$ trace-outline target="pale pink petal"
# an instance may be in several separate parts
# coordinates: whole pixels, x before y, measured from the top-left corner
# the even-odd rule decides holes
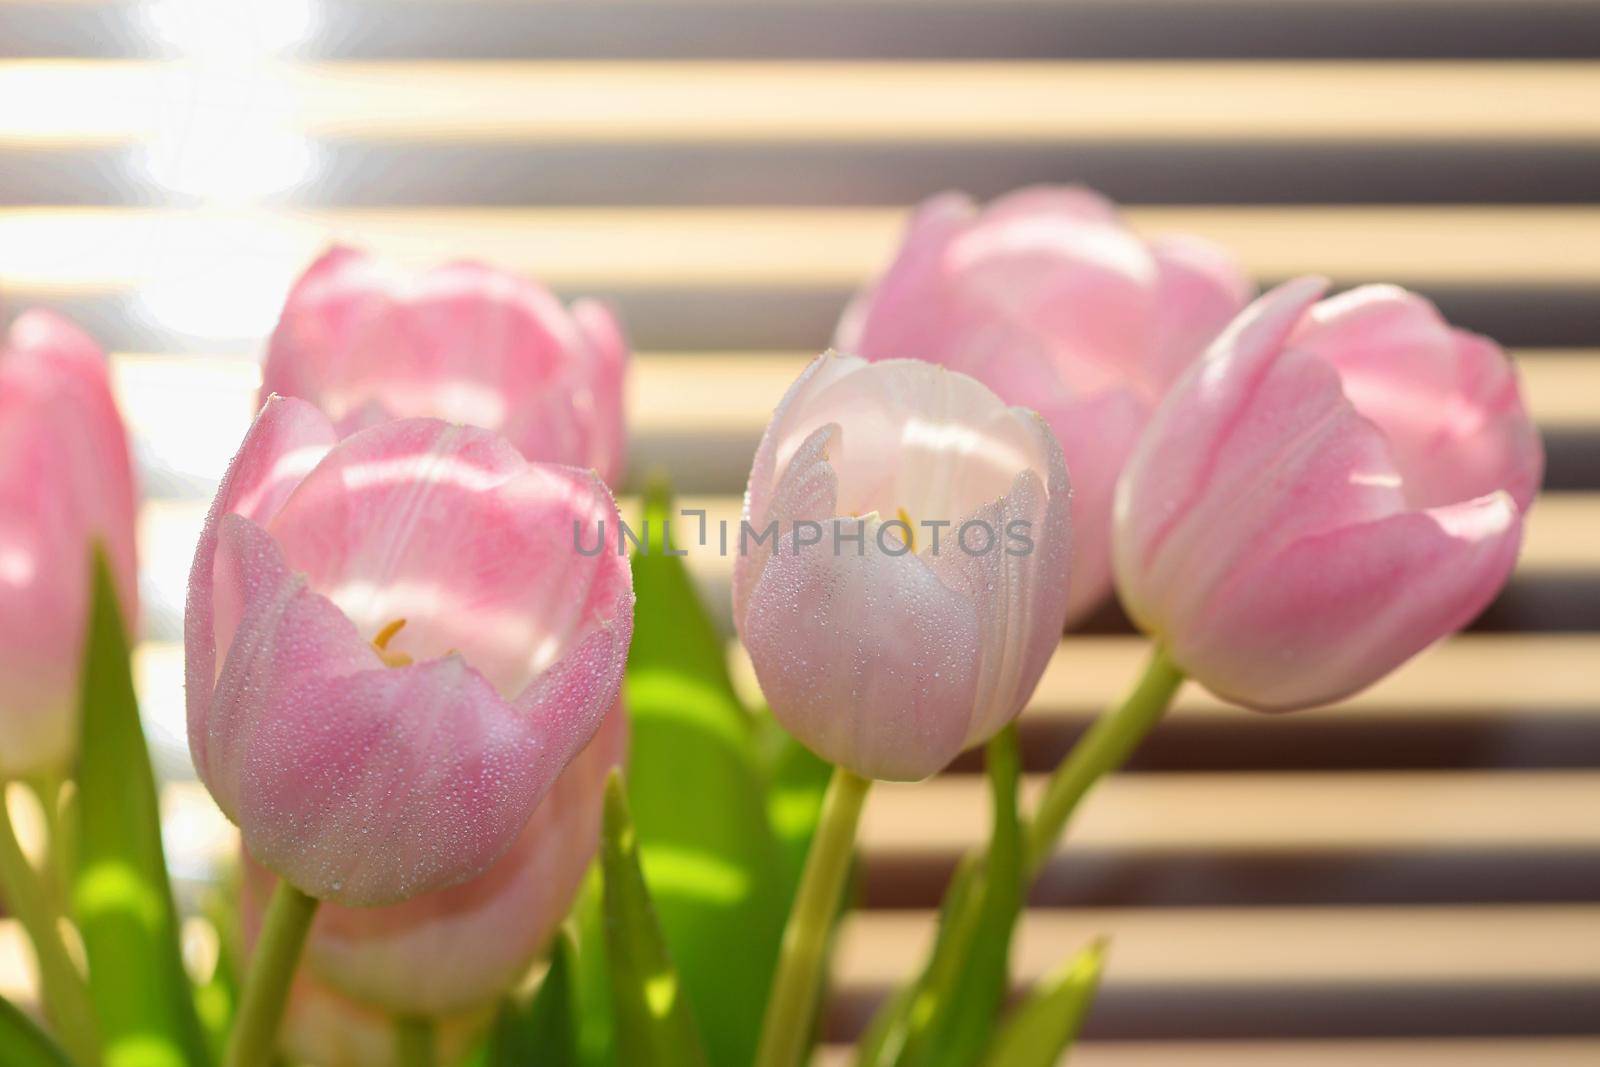
[[[1148,403],[1131,389],[1113,389],[1055,408],[1040,410],[1059,443],[1071,476],[1071,517],[1072,547],[1066,618],[1068,626],[1080,620],[1106,599],[1111,587],[1111,537],[1115,492],[1120,473],[1135,447],[1149,414]]]
[[[774,445],[770,458],[759,453],[752,474],[752,516],[767,491],[756,486],[781,471],[800,444],[818,427],[836,423],[849,427],[835,444],[834,468],[838,473],[840,515],[863,515],[874,511],[888,519],[904,509],[918,525],[924,521],[951,522],[1008,493],[1019,470],[1031,469],[1045,479],[1051,462],[1045,445],[1033,431],[1031,420],[1004,406],[991,391],[972,378],[922,361],[896,360],[869,364],[854,357],[833,355],[792,387],[766,433]]]
[[[1250,410],[1257,391],[1282,353],[1284,343],[1310,305],[1323,293],[1327,283],[1321,278],[1306,278],[1284,284],[1261,297],[1234,321],[1205,358],[1189,369],[1157,411],[1155,420],[1128,463],[1115,501],[1114,563],[1123,600],[1138,619],[1141,603],[1152,598],[1143,587],[1161,582],[1150,574],[1157,554],[1177,524],[1187,522],[1192,508],[1210,495],[1223,444],[1228,441],[1234,425],[1246,419],[1271,419],[1273,412],[1255,416]],[[1325,375],[1318,380],[1319,390],[1308,398],[1315,404],[1331,404]],[[1282,432],[1293,432],[1296,424],[1283,417]]]
[[[508,850],[490,869],[466,883],[383,908],[350,908],[328,903],[320,908],[306,949],[304,966],[339,991],[392,1012],[441,1015],[491,1002],[518,980],[567,914],[598,846],[605,776],[624,758],[627,741],[626,716],[619,701],[598,733],[559,777]],[[255,913],[263,908],[273,882],[269,871],[250,861],[246,855],[246,910]]]
[[[954,275],[947,298],[946,329],[966,351],[988,349],[993,359],[1004,360],[1007,344],[1021,328],[1046,339],[1064,382],[1074,390],[1087,391],[1126,381],[1141,367],[1155,336],[1157,267],[1145,244],[1114,218],[1102,219],[1081,213],[1065,212],[1053,214],[988,215],[953,240],[945,256],[946,269]],[[908,348],[867,355],[941,359],[942,347],[921,352]]]
[[[788,442],[792,439],[797,445],[817,427],[801,433],[789,429],[794,414],[805,406],[805,398],[814,391],[824,390],[833,381],[858,372],[865,364],[861,359],[844,357],[829,349],[810,363],[786,391],[757,447],[742,508],[742,523],[753,528],[752,537],[758,535],[768,523],[768,511],[778,476],[782,473],[780,454],[784,465],[790,462],[794,449]],[[742,549],[736,557],[732,579],[733,618],[736,628],[742,628],[749,595],[766,557],[761,544],[748,551]]]
[[[509,846],[560,770],[548,750],[565,745],[546,716],[514,707],[457,654],[407,667],[388,667],[332,604],[290,571],[267,532],[240,516],[225,516],[218,540],[217,584],[236,585],[245,608],[206,723],[204,779],[221,807],[241,828],[244,844],[255,858],[308,894],[356,907],[392,903],[458,883],[488,868]]]
[[[1275,552],[1290,541],[1348,525],[1375,520],[1405,508],[1400,479],[1384,436],[1344,399],[1335,370],[1317,358],[1289,349],[1258,380],[1251,402],[1238,410],[1212,449],[1204,495],[1189,502],[1141,564],[1136,580],[1121,583],[1127,607],[1142,624],[1159,633],[1186,633],[1198,623],[1191,617],[1219,582],[1252,559]],[[1134,462],[1161,464],[1168,455],[1153,453]]]
[[[626,455],[625,384],[630,348],[617,317],[605,304],[591,300],[578,300],[571,307],[572,316],[587,339],[595,362],[592,385],[582,392],[594,414],[589,442],[586,452],[592,466],[609,485],[618,485],[622,479]]]
[[[742,633],[761,687],[780,722],[822,757],[870,777],[899,780],[922,779],[943,767],[961,750],[973,716],[976,683],[973,651],[980,641],[976,609],[965,595],[946,588],[919,557],[881,553],[869,532],[861,556],[847,550],[836,555],[829,542],[801,549],[793,548],[793,522],[806,519],[829,525],[834,514],[833,475],[824,453],[836,430],[823,427],[799,448],[782,480],[769,515],[779,521],[782,541],[766,560],[749,595]]]
[[[270,396],[226,472],[205,521],[190,574],[185,613],[185,689],[191,753],[198,767],[206,763],[206,719],[217,674],[231,642],[243,606],[238,601],[217,605],[213,575],[219,524],[224,516],[235,513],[262,525],[270,520],[297,485],[335,443],[336,434],[331,424],[315,407],[302,401]]]
[[[1331,702],[1367,687],[1437,639],[1469,623],[1499,591],[1515,563],[1522,525],[1514,502],[1503,492],[1464,503],[1420,512],[1406,512],[1306,537],[1242,567],[1214,592],[1191,626],[1184,629],[1170,651],[1179,664],[1192,669],[1217,695],[1260,709],[1294,708]]]
[[[381,361],[384,347],[393,350],[402,346],[405,340],[386,328],[394,304],[386,291],[392,278],[374,258],[351,247],[334,246],[317,258],[292,286],[277,326],[271,336],[262,373],[261,395],[264,399],[274,394],[318,401],[331,386],[345,376],[347,365]],[[343,418],[344,411],[333,411],[333,418]]]
[[[1522,402],[1513,368],[1497,345],[1487,339],[1453,330],[1429,301],[1397,287],[1373,285],[1342,293],[1313,307],[1291,341],[1337,366],[1347,395],[1360,411],[1379,425],[1389,439],[1405,481],[1408,500],[1415,508],[1458,502],[1504,488],[1525,508],[1536,490],[1542,466],[1542,449]]]
[[[1030,468],[1019,472],[1009,493],[958,521],[952,528],[952,547],[938,557],[925,557],[944,585],[965,594],[977,610],[979,636],[977,693],[980,697],[962,747],[985,743],[1017,715],[1032,694],[1047,663],[1060,642],[1069,600],[1069,570],[1073,554],[1071,509],[1072,491],[1061,449],[1042,418],[1021,410],[1048,457],[1048,483]]]
[[[1044,216],[1058,216],[1078,218],[1097,223],[1111,223],[1119,220],[1116,204],[1101,194],[1083,185],[1040,185],[1018,189],[994,200],[983,212],[985,221]]]
[[[545,288],[530,280],[471,262],[450,263],[413,278],[357,251],[335,248],[316,262],[294,287],[269,347],[262,389],[300,397],[319,405],[346,434],[391,418],[434,417],[489,428],[506,436],[528,459],[593,467],[614,475],[618,460],[623,363],[620,331],[601,338],[599,318],[591,307],[580,322]]]
[[[1206,240],[1188,236],[1171,235],[1155,239],[1150,246],[1159,270],[1155,342],[1151,350],[1150,379],[1164,392],[1202,353],[1254,296],[1254,288],[1233,254]]]
[[[305,574],[312,588],[329,597],[368,639],[398,619],[406,622],[387,647],[420,660],[458,651],[509,700],[570,651],[596,624],[623,618],[631,595],[626,560],[611,551],[582,556],[575,539],[580,530],[587,539],[601,521],[614,530],[617,512],[608,492],[592,472],[526,462],[505,440],[487,431],[429,420],[407,420],[374,427],[347,439],[303,481],[269,526],[290,567]]]
[[[975,205],[963,194],[945,193],[923,202],[912,215],[895,261],[873,287],[846,311],[836,332],[835,346],[843,353],[870,357],[882,352],[883,357],[933,358],[949,328],[942,306],[948,268],[945,260],[949,245],[978,214]]]

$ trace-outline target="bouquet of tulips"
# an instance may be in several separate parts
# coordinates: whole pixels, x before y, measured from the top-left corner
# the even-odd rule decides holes
[[[1313,277],[1255,295],[1227,251],[1184,237],[1144,241],[1087,189],[1025,189],[984,208],[951,194],[920,207],[895,258],[780,402],[753,458],[741,523],[716,535],[733,562],[732,618],[766,705],[747,708],[730,679],[725,645],[678,558],[693,532],[657,483],[627,523],[609,491],[623,471],[625,334],[601,304],[563,306],[535,282],[464,263],[409,277],[348,248],[328,252],[294,286],[266,352],[260,409],[217,490],[192,560],[184,625],[188,741],[195,773],[239,835],[234,871],[195,901],[175,900],[128,661],[137,615],[133,472],[101,352],[68,321],[35,311],[15,320],[0,352],[0,769],[12,810],[33,804],[46,831],[26,849],[0,819],[0,894],[34,949],[37,1003],[0,1005],[0,1061],[7,1067],[570,1065],[799,1067],[816,1047],[831,942],[848,903],[855,830],[874,780],[921,781],[981,746],[992,801],[988,842],[956,867],[928,955],[880,1009],[854,1055],[862,1067],[1046,1067],[1072,1044],[1112,945],[1095,944],[1013,999],[1008,954],[1029,883],[1057,852],[1077,804],[1155,728],[1186,678],[1238,706],[1275,713],[1330,702],[1362,689],[1480,612],[1510,575],[1544,460],[1511,364],[1493,341],[1453,328],[1420,296],[1376,284],[1329,297]],[[1065,631],[1106,600],[1113,589],[1151,645],[1145,673],[1076,743],[1037,796],[1019,797],[1018,719]],[[183,951],[197,923],[216,951]]]

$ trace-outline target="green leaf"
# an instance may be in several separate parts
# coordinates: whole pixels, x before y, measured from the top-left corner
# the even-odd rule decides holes
[[[810,844],[820,818],[823,802],[833,768],[782,730],[768,714],[762,721],[764,739],[763,749],[768,751],[768,812],[779,856],[783,911],[787,914],[798,885]]]
[[[6,1067],[73,1067],[72,1062],[65,1053],[50,1037],[4,997],[0,997],[0,1050],[4,1050]]]
[[[967,853],[959,861],[942,902],[938,935],[928,961],[915,978],[902,986],[881,1006],[860,1042],[855,1063],[857,1067],[881,1067],[898,1062],[909,1038],[913,1004],[928,1002],[929,986],[935,973],[941,973],[948,967],[947,956],[956,940],[952,932],[969,912],[974,916],[981,901],[980,856],[976,853]]]
[[[1040,981],[1025,1000],[1013,1010],[996,1036],[983,1063],[985,1067],[1056,1067],[1075,1040],[1093,1002],[1102,975],[1106,946],[1104,940],[1097,940],[1060,968]]]
[[[629,1067],[703,1067],[705,1061],[701,1040],[677,971],[668,952],[640,866],[638,844],[620,776],[615,770],[607,782],[601,851],[606,946],[619,1061]]]
[[[542,1067],[576,1067],[579,1063],[578,1033],[577,944],[572,932],[564,929],[558,935],[552,947],[549,967],[536,995],[529,998],[508,997],[503,1003],[490,1036],[485,1067],[526,1067],[535,1063]]]
[[[616,1063],[615,1044],[615,1027],[607,955],[602,882],[599,863],[595,863],[589,871],[572,915],[572,928],[577,940],[575,985],[579,1000],[577,1013],[579,1062],[585,1067],[611,1067]]]
[[[178,920],[165,867],[155,783],[139,718],[129,663],[129,647],[110,571],[102,553],[95,553],[94,598],[85,656],[81,706],[78,859],[72,890],[73,908],[88,958],[91,999],[100,1022],[105,1067],[194,1067],[210,1061],[179,951]]]
[[[647,494],[642,531],[650,536],[650,552],[636,552],[632,567],[638,606],[624,692],[633,727],[628,783],[646,878],[687,998],[700,1018],[717,1020],[706,1034],[708,1058],[713,1067],[747,1067],[753,1056],[791,892],[769,818],[766,776],[760,762],[750,715],[738,700],[728,675],[725,642],[702,606],[680,557],[666,554],[662,526],[671,519],[671,499],[665,488],[656,484]],[[676,541],[698,535],[693,518],[672,521]]]
[[[900,1018],[870,1032],[867,1050],[876,1058],[862,1062],[895,1064],[899,1067],[967,1067],[976,1061],[987,1044],[1008,989],[1010,944],[1023,897],[1023,852],[1016,797],[1021,768],[1014,724],[989,742],[987,761],[993,811],[993,826],[987,854],[960,873],[947,904],[934,950],[912,993],[903,1003],[890,1002]]]

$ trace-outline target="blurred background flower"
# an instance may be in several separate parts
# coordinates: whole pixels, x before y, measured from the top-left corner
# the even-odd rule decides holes
[[[110,389],[103,354],[93,340],[63,318],[49,312],[31,311],[19,316],[0,340],[0,692],[0,782],[38,775],[63,775],[72,761],[83,638],[89,617],[92,550],[103,545],[115,575],[130,627],[137,622],[136,567],[134,539],[135,494],[126,433]]]

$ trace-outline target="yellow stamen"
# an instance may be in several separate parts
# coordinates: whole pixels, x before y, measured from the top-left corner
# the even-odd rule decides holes
[[[898,507],[896,513],[899,520],[905,524],[906,530],[906,546],[913,555],[917,553],[914,527],[910,515],[904,507]]]
[[[413,661],[411,656],[403,652],[388,650],[388,644],[393,638],[406,624],[405,618],[399,618],[384,626],[372,640],[372,646],[387,667],[402,667],[411,665]]]

